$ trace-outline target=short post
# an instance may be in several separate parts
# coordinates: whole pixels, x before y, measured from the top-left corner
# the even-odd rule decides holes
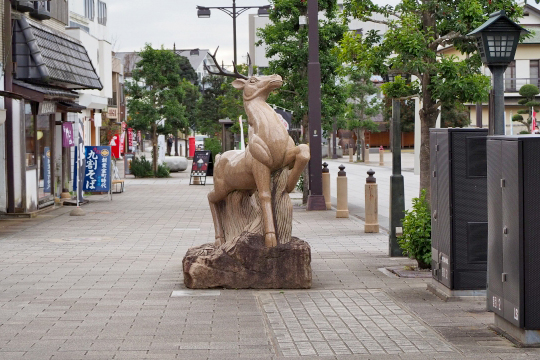
[[[370,176],[366,179],[365,190],[365,218],[364,233],[379,233],[378,212],[378,186],[376,183],[376,179],[373,175],[376,173],[371,169],[366,173]]]
[[[382,145],[381,145],[379,149],[379,164],[380,166],[384,166],[384,149]]]
[[[368,164],[370,161],[370,149],[369,144],[365,144],[364,147],[364,164]]]
[[[342,165],[339,166],[340,171],[338,172],[337,181],[337,205],[336,218],[348,218],[349,216],[348,208],[347,191],[347,181],[346,172],[344,171],[345,167]]]
[[[325,201],[326,205],[326,209],[329,210],[331,209],[331,205],[330,184],[330,175],[328,167],[327,168],[328,165],[325,161],[322,165],[323,167],[322,172],[322,176],[323,194]]]
[[[349,147],[349,162],[354,162],[353,155],[354,157],[354,147]]]

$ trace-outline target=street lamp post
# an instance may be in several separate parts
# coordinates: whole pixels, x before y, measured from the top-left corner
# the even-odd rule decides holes
[[[236,0],[233,0],[233,7],[213,7],[197,6],[197,14],[199,18],[210,18],[211,14],[211,9],[217,9],[222,11],[229,15],[233,20],[233,32],[234,54],[234,66],[238,65],[237,58],[237,50],[236,27],[236,18],[247,10],[255,8],[258,9],[258,17],[268,17],[270,5],[260,6],[246,6],[236,7]]]
[[[309,134],[310,148],[311,158],[309,162],[309,185],[310,193],[308,197],[307,210],[326,210],[326,205],[322,190],[322,169],[321,165],[322,159],[321,136],[321,82],[319,56],[318,4],[317,1],[308,1],[308,52],[309,56],[308,65],[308,100]]]
[[[474,36],[477,40],[477,46],[483,63],[488,66],[493,75],[493,92],[494,96],[493,101],[493,124],[489,123],[489,129],[488,133],[491,135],[505,135],[504,120],[504,73],[507,66],[514,58],[520,35],[525,34],[529,32],[508,18],[504,10],[498,12],[492,13],[487,21],[479,27],[467,35]]]

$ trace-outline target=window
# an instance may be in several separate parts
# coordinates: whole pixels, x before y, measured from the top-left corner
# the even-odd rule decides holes
[[[26,158],[26,167],[32,167],[36,165],[36,145],[35,136],[36,138],[35,129],[35,117],[32,112],[32,108],[30,103],[25,103],[25,136]]]
[[[103,2],[98,0],[98,23],[102,25],[106,25],[107,21],[107,10],[106,3]]]
[[[538,86],[539,86],[539,60],[530,60],[530,83],[535,85]]]
[[[515,61],[512,61],[508,66],[505,72],[505,91],[508,92],[515,92],[517,91],[516,86],[516,72]]]
[[[36,115],[36,133],[38,157],[38,172],[39,180],[38,193],[39,199],[49,196],[51,193],[51,166],[52,161],[51,154],[52,145],[51,120],[51,115]]]
[[[94,19],[95,14],[94,5],[94,0],[84,0],[85,16],[87,18],[93,21]]]

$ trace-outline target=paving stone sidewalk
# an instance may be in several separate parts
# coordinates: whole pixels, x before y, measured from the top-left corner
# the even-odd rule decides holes
[[[382,267],[412,264],[408,259],[387,257],[387,234],[362,234],[363,223],[356,218],[336,219],[334,211],[308,212],[297,205],[294,210],[293,234],[309,242],[312,248],[313,287],[309,290],[187,290],[183,285],[181,261],[189,247],[213,241],[214,231],[205,195],[213,186],[188,186],[189,174],[177,174],[174,178],[162,180],[126,180],[126,193],[114,195],[112,203],[104,196],[92,196],[90,204],[84,206],[86,217],[69,217],[66,207],[46,213],[33,220],[12,220],[0,226],[0,359],[330,359],[493,359],[540,358],[540,349],[519,349],[490,330],[492,315],[484,311],[485,303],[472,301],[443,302],[425,290],[427,279],[404,279],[378,271]]]

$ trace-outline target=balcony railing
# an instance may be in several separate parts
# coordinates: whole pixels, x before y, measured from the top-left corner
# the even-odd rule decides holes
[[[519,91],[523,85],[529,84],[533,84],[540,88],[540,78],[505,78],[504,82],[505,84],[505,92],[509,93],[518,92],[520,92]]]

